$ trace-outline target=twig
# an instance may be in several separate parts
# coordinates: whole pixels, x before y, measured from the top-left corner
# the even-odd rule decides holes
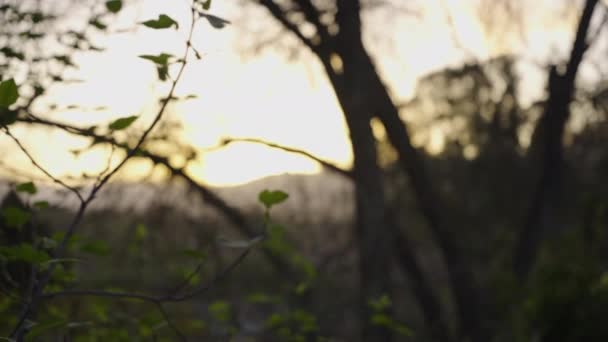
[[[49,178],[53,180],[55,183],[59,184],[73,193],[77,196],[81,203],[85,200],[77,189],[67,184],[54,176],[38,163],[29,152],[23,145],[18,138],[17,138],[12,134],[7,126],[3,126],[2,128],[7,136],[9,136],[17,145],[20,149],[27,157],[34,166],[43,173]]]
[[[186,61],[190,51],[191,42],[196,22],[196,13],[193,9],[191,12],[191,23],[187,41],[183,57],[180,61],[181,65],[177,74],[171,85],[168,95],[164,100],[153,121],[141,136],[135,145],[127,154],[119,164],[115,167],[95,185],[86,199],[81,200],[81,205],[70,225],[69,225],[63,238],[58,244],[54,251],[55,256],[61,256],[65,249],[69,240],[73,235],[80,223],[88,206],[93,200],[98,192],[127,162],[131,158],[135,155],[150,133],[156,126],[163,116],[168,104],[173,97],[177,84],[181,77],[186,67]],[[40,300],[46,286],[50,280],[56,266],[53,263],[42,277],[32,298],[24,308],[10,336],[11,338],[22,339],[24,324]],[[7,133],[9,131],[5,126]]]
[[[121,299],[126,299],[137,300],[150,303],[155,305],[169,326],[182,341],[187,341],[186,337],[172,321],[163,304],[170,303],[181,302],[190,299],[207,291],[230,274],[245,258],[249,253],[252,248],[246,248],[234,261],[207,283],[186,294],[181,294],[171,293],[167,295],[159,296],[155,296],[137,293],[97,290],[69,290],[46,293],[42,294],[41,298],[45,300],[50,300],[59,297],[88,296]]]
[[[300,149],[289,147],[255,138],[226,138],[222,140],[221,145],[225,146],[237,142],[244,142],[260,144],[265,145],[269,147],[282,150],[288,152],[301,155],[315,161],[320,164],[324,167],[330,170],[347,177],[348,179],[353,177],[351,170],[345,170],[327,161],[315,156],[308,152]]]
[[[185,180],[191,188],[197,192],[204,202],[213,207],[223,214],[243,235],[252,238],[261,234],[256,228],[249,224],[244,216],[238,209],[231,206],[209,188],[193,179],[184,169],[173,166],[166,157],[157,155],[145,149],[140,149],[138,156],[148,159],[156,164],[162,165],[168,169],[173,176],[179,177]],[[114,137],[97,134],[90,130],[63,123],[43,119],[29,116],[31,118],[18,118],[17,120],[21,122],[36,124],[59,128],[74,134],[89,137],[95,141],[111,144],[122,149],[128,149],[128,145],[117,141]],[[297,272],[292,269],[279,255],[274,254],[272,250],[265,248],[262,250],[279,272],[293,278]]]

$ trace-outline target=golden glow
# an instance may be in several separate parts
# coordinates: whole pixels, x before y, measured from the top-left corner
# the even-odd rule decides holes
[[[347,130],[338,104],[318,62],[312,58],[304,57],[296,63],[289,63],[283,54],[270,49],[245,63],[234,47],[234,41],[240,38],[239,29],[230,26],[223,30],[215,30],[201,22],[193,43],[205,55],[202,60],[190,63],[178,88],[178,95],[196,94],[199,98],[172,105],[166,115],[182,120],[184,127],[181,138],[201,149],[214,146],[224,137],[253,137],[302,149],[347,168],[352,160]],[[167,84],[157,84],[154,66],[137,55],[167,52],[180,55],[185,32],[171,30],[157,31],[139,27],[134,33],[118,34],[99,39],[108,49],[103,53],[79,55],[77,59],[81,69],[70,73],[86,82],[52,89],[48,97],[64,106],[79,104],[84,109],[59,111],[48,115],[54,119],[81,125],[106,125],[115,118],[130,115],[142,115],[136,123],[140,128],[150,121],[157,108],[157,99],[167,94]],[[366,42],[378,63],[378,67],[397,100],[410,96],[417,77],[440,67],[462,61],[463,55],[454,45],[443,12],[436,1],[425,2],[424,20],[398,20],[391,29],[395,58],[385,57],[371,36],[366,36]],[[206,153],[187,170],[195,177],[213,185],[234,185],[270,175],[288,172],[314,173],[319,171],[318,165],[304,158],[258,145],[235,144],[217,151]],[[40,130],[25,130],[15,127],[15,134],[21,137],[42,165],[57,176],[100,172],[108,161],[108,148],[97,148],[76,157],[68,151],[86,145],[87,141],[58,131]],[[451,0],[449,4],[460,41],[466,43],[466,48],[482,58],[492,54],[473,11],[459,1]],[[154,0],[125,9],[118,19],[126,26],[165,13],[186,24],[188,11],[181,8],[181,3]],[[238,7],[228,2],[214,2],[214,13],[227,18],[238,18]],[[121,176],[135,179],[151,171],[151,165],[142,162],[131,165]],[[431,152],[437,153],[443,148],[444,136],[438,129],[431,132],[427,145]],[[12,160],[19,167],[31,169],[29,162],[15,150]],[[341,58],[334,54],[331,59],[332,68],[340,73],[343,67]],[[0,146],[3,150],[14,145],[6,136],[0,136]],[[535,40],[541,30],[538,26],[529,28]],[[375,134],[383,134],[376,123]],[[104,110],[91,110],[106,105]],[[115,164],[120,155],[114,157]]]

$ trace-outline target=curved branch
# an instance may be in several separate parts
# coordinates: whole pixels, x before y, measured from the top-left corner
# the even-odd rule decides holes
[[[299,149],[291,147],[284,146],[276,143],[266,141],[261,139],[251,138],[226,138],[222,140],[221,145],[224,146],[237,142],[245,142],[250,143],[261,144],[273,148],[282,150],[291,153],[301,155],[314,161],[320,164],[324,167],[336,173],[346,177],[352,179],[353,177],[352,171],[343,169],[321,158],[317,157],[310,153],[306,151]]]

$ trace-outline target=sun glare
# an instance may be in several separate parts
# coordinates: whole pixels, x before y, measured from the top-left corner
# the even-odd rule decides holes
[[[244,61],[234,47],[239,35],[238,28],[230,27],[217,31],[201,23],[194,41],[204,58],[189,64],[186,74],[178,88],[178,95],[196,94],[196,98],[172,106],[168,115],[181,120],[184,127],[181,138],[201,150],[215,146],[225,137],[257,138],[304,150],[347,168],[352,160],[347,130],[332,89],[325,79],[322,69],[312,57],[289,62],[284,54],[268,49],[252,59]],[[133,32],[116,34],[98,39],[106,48],[105,52],[78,56],[79,70],[70,72],[70,77],[81,78],[83,82],[51,89],[49,101],[60,103],[59,109],[50,114],[53,118],[80,125],[105,125],[115,118],[130,115],[142,115],[139,125],[146,123],[157,108],[157,99],[167,92],[166,86],[157,84],[154,66],[136,56],[167,51],[179,55],[184,32],[153,32],[139,26]],[[462,52],[455,47],[438,5],[428,2],[428,18],[398,23],[393,34],[397,61],[379,61],[379,66],[388,83],[392,85],[397,100],[411,93],[415,78],[434,69],[463,60]],[[263,146],[239,143],[211,152],[202,153],[202,158],[188,168],[194,176],[211,185],[233,185],[280,173],[314,173],[320,171],[317,164],[305,158]],[[98,149],[76,155],[67,151],[83,146],[83,140],[67,136],[63,133],[34,130],[20,133],[34,149],[34,154],[57,176],[97,172],[103,168],[108,159],[108,150]],[[455,33],[477,56],[486,56],[489,52],[472,12],[453,1],[447,1],[453,14]],[[187,13],[175,12],[177,7],[166,1],[142,1],[121,13],[120,24],[125,27],[162,13],[168,13],[178,20],[186,21]],[[226,18],[237,17],[238,5],[231,2],[216,2],[214,10]],[[139,176],[150,170],[149,166],[138,164],[122,173],[127,178]],[[441,151],[444,137],[433,131],[431,142],[433,152]],[[14,160],[27,169],[28,162],[22,156]],[[1,147],[6,148],[12,142],[5,138],[0,140]],[[334,68],[342,68],[340,59],[331,61]],[[80,109],[64,109],[73,104],[79,105]]]

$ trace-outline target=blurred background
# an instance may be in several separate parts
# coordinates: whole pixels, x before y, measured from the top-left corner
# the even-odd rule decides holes
[[[0,192],[2,212],[0,223],[0,336],[9,336],[34,278],[52,262],[58,265],[45,292],[91,289],[151,294],[192,293],[197,295],[167,303],[165,314],[144,301],[90,296],[48,296],[31,322],[26,340],[39,341],[543,341],[608,341],[607,209],[608,201],[608,86],[607,1],[441,0],[177,0],[70,1],[0,0],[0,81],[14,79],[19,89],[18,102],[0,110]],[[119,164],[161,111],[164,116],[135,154],[98,193],[70,241],[66,260],[49,259],[79,207],[78,199],[66,185],[84,193]],[[131,115],[138,118],[126,129],[113,129],[111,123]],[[165,15],[172,20],[162,30],[145,23]],[[270,204],[261,192],[274,196],[286,192],[287,197]]]

